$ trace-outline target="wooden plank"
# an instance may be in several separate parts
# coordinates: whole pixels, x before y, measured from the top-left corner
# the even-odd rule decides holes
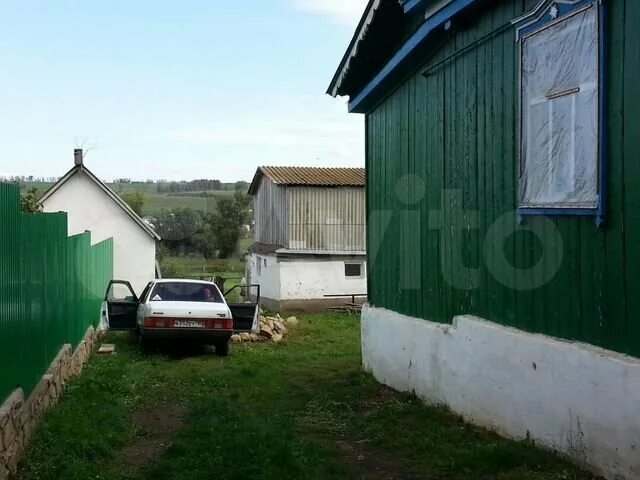
[[[502,152],[503,166],[500,170],[502,186],[501,195],[501,212],[513,212],[515,208],[514,199],[515,171],[514,167],[517,156],[514,148],[516,123],[515,118],[515,108],[517,97],[517,90],[515,86],[516,72],[519,67],[515,61],[515,44],[512,32],[508,31],[501,34],[497,39],[502,45],[503,58],[502,71],[503,92],[502,133]],[[516,316],[515,299],[519,291],[510,288],[505,288],[503,296],[505,321],[510,325],[516,325]],[[501,25],[516,17],[515,0],[511,0],[504,8]],[[512,236],[507,242],[505,248],[508,258],[513,262],[515,258],[516,237]],[[515,227],[516,219],[515,214],[511,214],[511,222]],[[514,282],[518,279],[514,277]]]
[[[635,355],[640,355],[640,322],[636,313],[640,310],[640,275],[637,267],[640,263],[640,190],[636,187],[640,174],[640,163],[638,159],[640,148],[640,135],[638,135],[638,125],[640,125],[640,84],[636,75],[640,70],[640,47],[635,34],[640,17],[640,3],[636,0],[627,0],[624,18],[625,31],[624,62],[625,66],[623,120],[624,124],[623,137],[624,175],[625,255],[624,264],[626,268],[627,306],[629,321],[627,331],[618,333],[633,342],[628,348],[629,352]]]
[[[475,177],[478,217],[478,242],[477,247],[480,287],[474,291],[474,311],[481,316],[486,316],[488,311],[487,292],[489,283],[488,274],[484,257],[484,241],[490,222],[487,217],[487,195],[485,184],[489,159],[486,154],[486,144],[489,133],[486,121],[486,97],[488,88],[487,81],[488,69],[486,63],[490,43],[486,42],[479,45],[475,56],[477,84],[476,95],[476,124],[477,128],[476,145],[476,179]],[[482,35],[486,35],[491,29],[490,17],[483,15],[479,23],[478,28]]]
[[[610,27],[606,35],[607,55],[608,61],[605,67],[609,80],[606,94],[607,124],[600,126],[606,129],[608,148],[606,153],[609,182],[607,224],[605,230],[592,230],[592,245],[588,245],[590,252],[584,252],[583,279],[590,282],[590,288],[583,288],[584,315],[582,319],[582,325],[594,324],[603,326],[602,339],[603,345],[623,351],[628,351],[626,281],[624,273],[625,260],[624,245],[624,223],[625,219],[624,204],[625,181],[623,145],[623,128],[624,82],[610,80],[624,78],[625,24],[625,2],[608,2],[606,9]],[[579,331],[578,335],[583,337],[585,332]]]
[[[425,278],[425,273],[428,269],[427,255],[429,239],[428,234],[428,217],[424,213],[428,208],[428,199],[426,195],[427,176],[427,167],[426,148],[427,144],[426,133],[426,120],[428,113],[426,108],[427,102],[425,85],[428,81],[420,75],[415,78],[414,83],[413,137],[411,141],[413,150],[413,161],[414,171],[421,181],[425,191],[415,192],[416,198],[421,192],[422,196],[416,207],[421,220],[417,229],[420,237],[415,240],[419,243],[416,248],[420,255],[419,260],[416,264],[416,280],[419,284],[419,288],[416,294],[416,304],[417,316],[425,318],[425,296],[429,295],[429,285]]]

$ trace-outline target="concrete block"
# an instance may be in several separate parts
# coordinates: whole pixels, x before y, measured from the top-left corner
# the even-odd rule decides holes
[[[101,354],[111,354],[115,353],[115,345],[113,344],[104,344],[99,348],[98,353]]]

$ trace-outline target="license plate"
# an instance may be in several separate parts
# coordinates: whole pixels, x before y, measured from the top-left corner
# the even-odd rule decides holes
[[[174,327],[177,328],[203,328],[205,327],[205,323],[203,321],[187,320],[176,320],[174,323]]]

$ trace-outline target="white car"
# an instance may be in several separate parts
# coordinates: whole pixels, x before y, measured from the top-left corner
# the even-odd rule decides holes
[[[197,343],[215,345],[217,355],[228,356],[230,338],[234,333],[249,332],[257,333],[259,326],[259,286],[235,286],[226,295],[237,288],[246,295],[252,288],[257,289],[257,295],[252,296],[246,303],[228,304],[224,296],[213,282],[193,280],[163,279],[150,282],[138,298],[128,281],[112,280],[108,286],[102,313],[104,321],[110,330],[137,332],[143,342],[160,341],[187,341]]]

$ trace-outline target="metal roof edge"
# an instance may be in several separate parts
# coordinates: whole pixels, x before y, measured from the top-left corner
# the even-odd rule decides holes
[[[160,235],[142,220],[139,215],[132,210],[124,201],[103,182],[97,177],[84,165],[76,165],[61,178],[42,196],[38,202],[41,206],[45,202],[53,195],[72,177],[76,174],[81,172],[85,173],[90,180],[100,188],[123,210],[148,234],[156,240],[161,240]]]
[[[259,166],[256,171],[247,192],[248,194],[249,195],[254,196],[257,191],[262,176],[264,176],[264,172],[262,170],[262,166]]]
[[[38,204],[41,205],[49,198],[70,178],[78,172],[80,167],[76,165],[72,168],[59,179],[50,187],[45,192],[38,201]]]
[[[142,219],[119,195],[114,192],[109,187],[90,171],[84,164],[80,169],[82,171],[91,179],[109,196],[113,199],[115,203],[119,205],[135,222],[151,236],[157,240],[161,240],[160,235],[147,224]]]

